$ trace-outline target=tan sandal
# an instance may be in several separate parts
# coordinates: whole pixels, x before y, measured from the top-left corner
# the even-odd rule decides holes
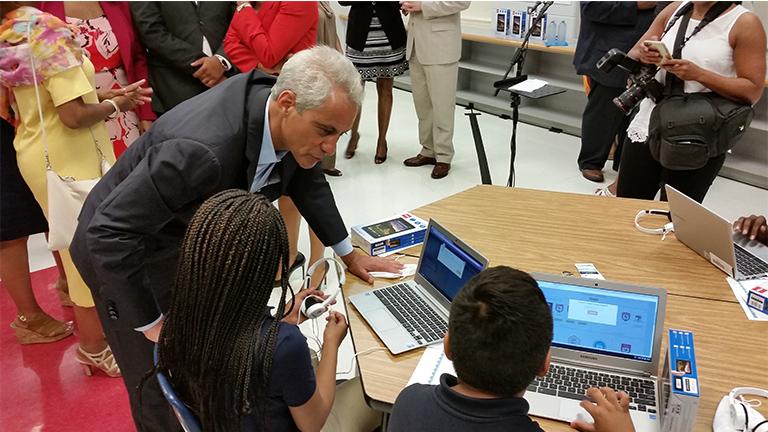
[[[72,322],[63,322],[55,319],[43,312],[32,315],[26,315],[18,314],[16,318],[9,326],[14,329],[18,342],[23,345],[29,344],[46,343],[54,342],[70,336],[73,332],[74,327]]]
[[[100,370],[110,377],[120,377],[121,373],[110,347],[107,345],[105,349],[98,353],[89,353],[80,346],[79,345],[76,354],[76,360],[82,365],[84,373],[88,376],[92,376],[95,369]]]

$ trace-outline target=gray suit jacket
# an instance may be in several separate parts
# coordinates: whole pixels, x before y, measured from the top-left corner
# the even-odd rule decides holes
[[[234,2],[202,1],[197,3],[193,1],[158,1],[154,2],[129,2],[137,33],[143,45],[147,49],[150,83],[154,90],[152,105],[154,112],[161,113],[169,110],[178,104],[208,89],[205,85],[191,75],[197,70],[189,64],[204,56],[202,49],[203,35],[207,39],[214,54],[225,56],[222,42],[234,12]],[[238,72],[234,69],[228,72],[228,77]]]
[[[420,63],[424,65],[447,64],[456,62],[460,59],[462,42],[461,34],[460,11],[467,9],[470,5],[470,1],[423,1],[421,12],[412,13],[409,18],[407,30],[406,58],[410,59],[414,48]]]
[[[201,204],[214,193],[231,188],[248,189],[255,173],[261,146],[265,107],[275,78],[254,71],[233,77],[212,89],[181,104],[158,119],[148,132],[131,145],[112,168],[93,189],[85,202],[70,251],[75,264],[94,295],[97,306],[103,308],[114,326],[121,328],[136,328],[150,323],[168,309],[181,243],[190,219]],[[287,194],[325,245],[333,245],[345,239],[348,234],[321,168],[301,169],[289,152],[275,169],[280,171],[281,182],[264,188],[261,192],[272,200]]]

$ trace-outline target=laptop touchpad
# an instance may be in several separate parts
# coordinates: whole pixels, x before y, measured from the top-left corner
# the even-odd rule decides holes
[[[588,423],[593,423],[593,420],[590,414],[579,405],[579,401],[568,399],[566,400],[562,400],[560,406],[560,418],[561,418],[567,421],[570,421],[578,419],[582,420]]]
[[[395,328],[399,326],[395,319],[391,316],[387,310],[382,308],[370,312],[366,317],[369,322],[371,326],[379,331],[384,331]]]

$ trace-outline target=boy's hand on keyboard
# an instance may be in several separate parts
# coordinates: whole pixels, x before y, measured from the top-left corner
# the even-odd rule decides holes
[[[571,422],[571,427],[583,432],[634,432],[635,430],[629,412],[629,396],[623,392],[616,392],[612,389],[608,387],[599,388],[593,387],[587,390],[587,395],[594,403],[584,399],[580,404],[592,417],[594,421],[593,425],[580,420],[575,420]]]

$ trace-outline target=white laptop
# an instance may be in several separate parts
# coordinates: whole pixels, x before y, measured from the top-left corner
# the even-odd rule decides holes
[[[422,250],[414,280],[391,285],[352,296],[349,299],[381,340],[394,355],[437,342],[442,340],[447,329],[450,303],[464,285],[487,266],[488,260],[433,220],[429,220]]]
[[[656,431],[660,429],[658,371],[666,305],[666,291],[662,289],[623,284],[599,280],[539,274],[533,273],[544,295],[553,315],[552,359],[549,373],[543,378],[536,378],[529,386],[525,396],[530,405],[529,414],[569,422],[579,417],[591,422],[591,417],[579,404],[588,388],[606,386],[627,392],[631,398],[630,412],[636,431]]]
[[[740,280],[767,277],[768,273],[768,246],[756,241],[752,241],[747,237],[733,231],[731,223],[674,188],[666,184],[666,191],[676,238],[730,276]]]

